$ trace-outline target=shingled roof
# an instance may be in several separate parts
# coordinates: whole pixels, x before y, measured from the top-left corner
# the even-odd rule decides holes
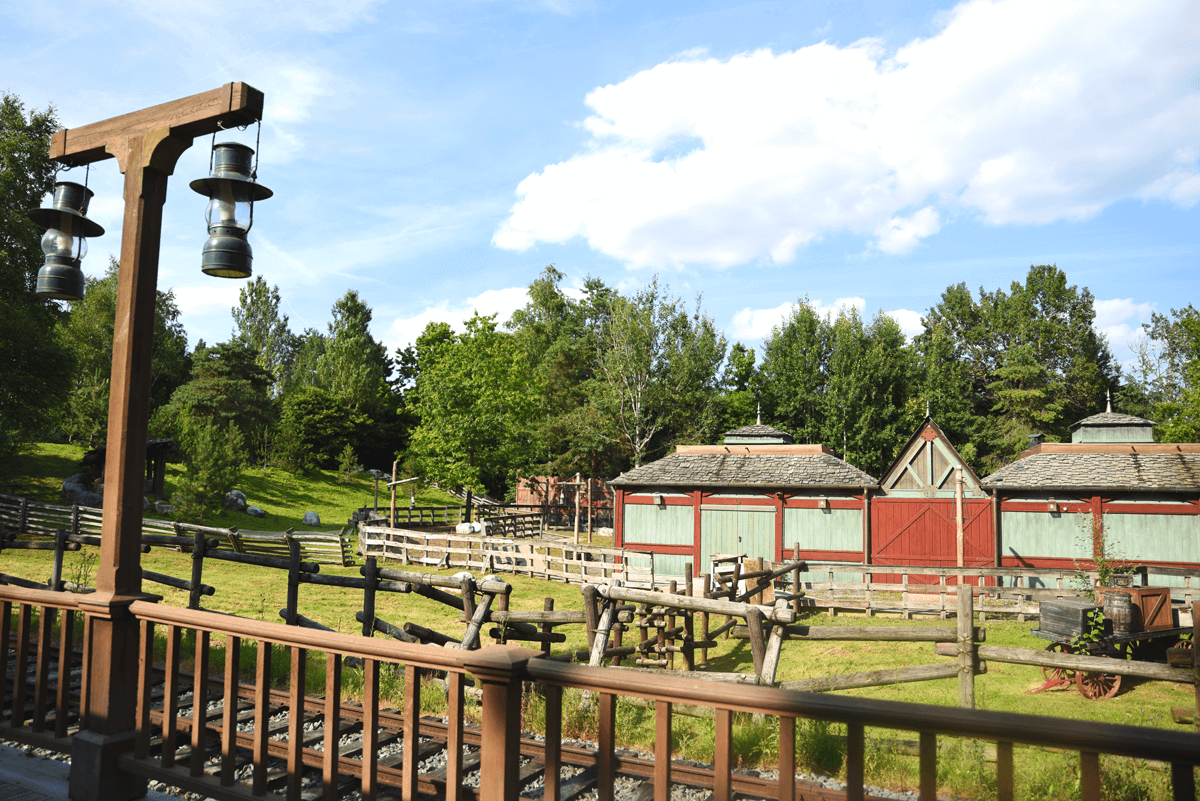
[[[1070,426],[1072,430],[1081,426],[1154,426],[1154,422],[1140,417],[1114,412],[1101,412],[1078,421]]]
[[[877,479],[836,457],[822,453],[790,455],[762,454],[675,453],[657,461],[634,469],[614,479],[610,484],[624,486],[662,486],[785,487],[852,487],[857,488],[878,486]]]
[[[1113,453],[1081,452],[1077,453],[1036,453],[1013,462],[985,478],[980,484],[987,489],[1047,489],[1063,490],[1108,489],[1131,491],[1192,491],[1200,489],[1200,453]],[[1128,417],[1114,414],[1105,416]]]
[[[768,425],[760,424],[751,424],[724,433],[726,437],[732,436],[741,437],[761,437],[784,438],[791,441],[791,435],[785,432]]]

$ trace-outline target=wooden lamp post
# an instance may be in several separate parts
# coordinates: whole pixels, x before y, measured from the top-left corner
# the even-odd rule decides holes
[[[135,721],[139,632],[137,621],[128,614],[129,603],[142,598],[140,557],[144,466],[151,380],[151,362],[162,214],[168,180],[181,154],[200,136],[261,120],[264,94],[245,83],[234,82],[217,89],[78,128],[59,130],[50,141],[50,159],[73,167],[115,157],[124,177],[124,216],[114,335],[101,550],[95,593],[80,597],[92,638],[85,673],[88,677],[87,727],[74,738],[69,794],[77,801],[123,801],[145,795],[146,779],[118,770],[117,755],[133,748]]]

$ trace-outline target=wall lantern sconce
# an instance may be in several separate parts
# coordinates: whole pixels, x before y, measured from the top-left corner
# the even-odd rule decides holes
[[[270,198],[274,192],[255,181],[256,169],[251,167],[252,148],[238,143],[221,143],[213,146],[210,176],[192,181],[190,187],[196,192],[209,198],[206,214],[209,237],[203,248],[201,270],[208,275],[231,278],[249,278],[252,273],[252,251],[246,237],[253,224],[253,202]]]
[[[665,500],[664,496],[660,493],[654,493],[652,497],[655,505],[659,507],[665,507]]]
[[[817,509],[827,509],[829,508],[827,496],[820,496],[817,501]]]
[[[30,210],[26,213],[36,223],[47,228],[41,240],[45,261],[37,276],[36,294],[42,297],[71,301],[82,300],[85,288],[85,279],[79,264],[87,252],[86,238],[101,236],[105,231],[100,225],[86,217],[89,202],[94,193],[84,185],[71,182],[57,182],[54,187],[52,206]]]
[[[1057,514],[1061,511],[1059,503],[1053,498],[1048,498],[1048,511],[1053,514]]]

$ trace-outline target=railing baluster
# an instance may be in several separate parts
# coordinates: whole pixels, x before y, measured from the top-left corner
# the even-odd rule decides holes
[[[299,801],[302,789],[304,724],[306,669],[306,650],[296,646],[290,648],[290,663],[287,755],[288,769],[287,797],[293,801]]]
[[[463,674],[452,671],[447,674],[448,725],[447,732],[447,765],[445,791],[445,801],[462,801],[463,732],[464,696]]]
[[[778,801],[794,801],[795,795],[795,750],[796,718],[782,716],[778,719],[780,728],[778,765],[779,771],[779,784],[777,792]]]
[[[164,768],[175,765],[179,684],[179,658],[181,631],[178,626],[168,625],[167,630],[166,657],[164,688],[161,763]]]
[[[55,610],[51,607],[41,607],[39,611],[38,638],[34,678],[34,710],[32,730],[39,733],[45,731],[45,722],[49,688],[50,651]]]
[[[221,740],[222,758],[220,780],[222,786],[232,786],[235,780],[237,724],[239,700],[238,693],[240,672],[241,639],[232,635],[226,635],[222,725]]]
[[[669,801],[670,797],[672,706],[670,702],[659,700],[655,702],[656,718],[656,730],[654,776],[653,782],[655,801]]]
[[[562,719],[562,687],[557,685],[544,685],[545,703],[545,760],[543,801],[560,801],[561,747]]]
[[[1194,770],[1194,766],[1186,763],[1171,763],[1173,801],[1196,801],[1196,790]]]
[[[71,665],[73,636],[75,613],[74,609],[64,609],[61,616],[59,641],[58,682],[55,706],[55,738],[66,738],[68,731]]]
[[[919,801],[937,801],[937,739],[935,733],[922,731],[919,736]]]
[[[862,724],[848,723],[847,727],[846,754],[846,783],[847,801],[863,801],[864,795],[864,766],[865,752],[864,729]]]
[[[92,639],[92,625],[91,616],[85,613],[83,619],[83,634],[80,697],[80,718],[79,727],[81,731],[90,729],[90,700],[91,682],[90,655]]]
[[[323,798],[327,801],[335,801],[338,797],[339,749],[340,741],[339,723],[341,711],[341,686],[342,656],[334,652],[327,652],[324,719],[324,747],[322,767],[323,787]]]
[[[1100,785],[1099,753],[1092,751],[1080,751],[1080,779],[1081,801],[1100,801],[1101,794]]]
[[[600,693],[598,707],[598,768],[599,776],[598,793],[599,801],[613,801],[614,796],[615,768],[615,756],[614,752],[615,740],[616,695],[611,693]]]
[[[419,740],[420,695],[421,691],[420,669],[413,665],[405,665],[405,687],[403,721],[402,776],[401,798],[405,801],[416,801],[417,797]]]
[[[376,791],[378,706],[379,662],[373,659],[364,659],[364,681],[362,711],[363,716],[362,787],[362,796],[364,801],[375,801]]]
[[[266,790],[268,743],[268,732],[270,713],[270,701],[272,644],[268,642],[260,640],[257,644],[257,655],[255,685],[255,709],[252,754],[253,765],[252,782],[252,794],[263,796]]]
[[[10,649],[12,605],[11,601],[3,601],[0,605],[0,685],[8,675]],[[5,708],[11,708],[11,702],[0,702],[0,715],[1,717]],[[4,699],[0,699],[0,701],[5,701],[10,696],[6,688],[3,693]]]
[[[1014,801],[1014,788],[1013,742],[999,741],[997,745],[997,801]],[[1189,776],[1191,770],[1189,765]]]
[[[136,759],[147,759],[149,755],[149,746],[152,732],[151,719],[151,694],[153,682],[151,676],[153,669],[154,623],[143,619],[140,623],[140,637],[138,645],[139,659],[135,742],[134,755]]]
[[[14,728],[23,727],[27,716],[27,711],[25,707],[26,691],[26,676],[28,665],[28,659],[31,617],[31,607],[27,604],[21,604],[18,611],[18,624],[13,692],[13,700],[11,708],[10,723]]]
[[[195,658],[193,672],[192,725],[191,740],[190,773],[194,778],[204,774],[208,686],[210,635],[208,631],[195,630]]]
[[[731,760],[732,710],[718,708],[715,712],[715,740],[713,801],[731,801]]]

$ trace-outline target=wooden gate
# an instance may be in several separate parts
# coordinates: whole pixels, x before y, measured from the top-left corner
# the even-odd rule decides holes
[[[879,498],[872,502],[871,563],[881,565],[896,564],[952,567],[957,565],[957,546],[956,501],[951,499]],[[994,543],[991,504],[986,500],[964,500],[964,567],[992,566]],[[910,576],[910,583],[936,583],[936,576]],[[876,576],[876,581],[898,583],[900,576]]]
[[[701,544],[700,563],[710,570],[709,559],[714,554],[744,554],[749,557],[773,560],[775,556],[775,507],[742,506],[738,507],[701,507]]]

